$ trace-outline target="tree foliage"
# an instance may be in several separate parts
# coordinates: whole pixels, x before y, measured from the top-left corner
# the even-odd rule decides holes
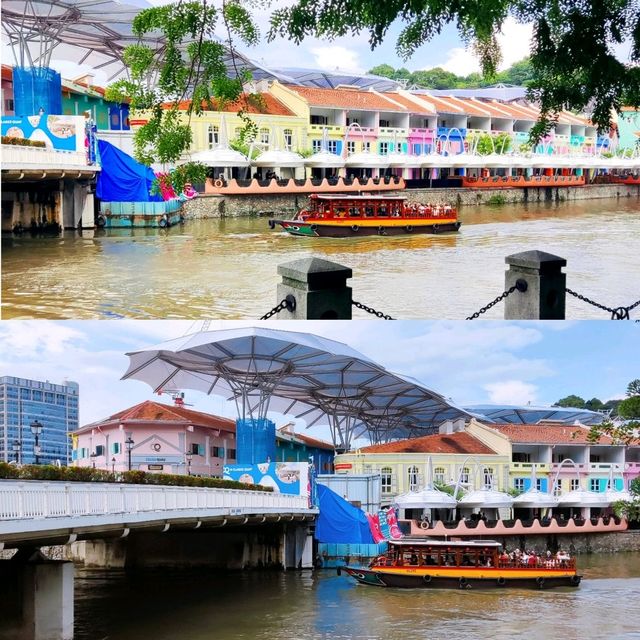
[[[574,408],[585,408],[585,401],[582,397],[572,394],[561,399],[556,402],[551,406]]]
[[[225,60],[229,54],[234,55],[234,39],[249,45],[258,44],[259,34],[245,0],[223,0],[221,7],[214,7],[205,0],[189,2],[180,2],[144,9],[133,20],[133,33],[142,40],[125,48],[124,59],[130,77],[115,82],[107,89],[106,98],[120,102],[129,101],[132,116],[142,116],[147,122],[136,131],[134,139],[135,157],[144,164],[177,162],[192,143],[191,117],[207,109],[218,109],[226,103],[235,101],[243,96],[243,83],[250,78],[241,71],[229,74]],[[192,163],[179,170],[172,180],[178,187],[185,182],[198,182],[203,170]],[[164,41],[164,48],[155,50],[142,39],[157,33]],[[242,135],[247,135],[256,127],[247,114],[248,109],[239,113],[245,124]],[[214,33],[220,24],[229,37],[224,44],[216,40]]]
[[[505,132],[493,135],[486,133],[469,135],[467,139],[470,150],[474,150],[481,155],[488,155],[493,153],[502,154],[510,152],[512,140],[510,134]]]
[[[509,84],[524,86],[532,79],[533,73],[530,60],[525,58],[503,71],[496,73],[492,78],[485,78],[479,73],[475,72],[465,76],[459,76],[440,67],[436,67],[429,69],[418,70],[411,72],[404,68],[396,69],[388,64],[382,64],[370,69],[368,73],[389,78],[395,80],[407,80],[408,85],[426,89],[461,89],[485,87],[497,83]]]
[[[531,61],[533,72],[529,95],[541,105],[541,119],[532,132],[532,140],[536,141],[552,127],[557,113],[563,109],[583,110],[593,102],[592,120],[603,130],[609,129],[611,109],[619,110],[624,103],[634,107],[640,104],[640,8],[640,0],[475,0],[471,2],[460,0],[337,0],[298,0],[291,6],[278,9],[272,14],[270,38],[282,35],[298,43],[309,35],[328,39],[367,31],[372,50],[384,40],[392,23],[399,19],[404,25],[396,43],[397,54],[406,59],[450,24],[455,25],[464,41],[470,45],[478,55],[485,77],[494,77],[501,58],[496,35],[510,15],[521,23],[533,23],[533,37],[531,45]],[[614,48],[627,41],[631,43],[630,60],[622,62],[616,58]]]

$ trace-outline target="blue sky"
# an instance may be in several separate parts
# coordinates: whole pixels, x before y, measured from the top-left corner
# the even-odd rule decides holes
[[[276,321],[259,324],[280,329],[309,332],[344,342],[393,371],[410,375],[457,403],[550,404],[574,392],[588,399],[594,396],[604,400],[623,397],[629,381],[640,377],[640,323],[600,321],[565,322],[456,322],[382,321],[285,323]],[[60,383],[65,377],[80,383],[80,424],[86,424],[148,399],[159,399],[146,384],[135,381],[119,381],[129,362],[124,353],[190,333],[202,325],[189,321],[16,321],[0,322],[0,375],[14,375]],[[186,399],[195,409],[234,417],[233,406],[218,398],[187,391]],[[252,326],[250,322],[214,321],[210,329]],[[328,437],[324,429],[313,429],[317,437]],[[171,402],[167,396],[160,401]]]

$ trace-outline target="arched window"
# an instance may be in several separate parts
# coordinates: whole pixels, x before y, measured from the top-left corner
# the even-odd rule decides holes
[[[469,482],[469,469],[468,467],[464,467],[461,471],[460,476],[460,483],[464,484],[468,484]]]
[[[493,468],[483,468],[483,486],[486,488],[492,488],[494,483]]]
[[[445,482],[445,472],[446,474],[445,468],[441,467],[436,467],[434,470],[434,482],[438,484],[444,484]]]
[[[408,467],[408,482],[410,491],[417,491],[419,484],[419,472],[418,467],[414,466]]]
[[[392,477],[393,473],[391,467],[383,467],[381,470],[381,490],[382,494],[388,494],[392,493]]]
[[[285,150],[292,150],[293,142],[293,131],[290,129],[284,129],[283,133],[284,139],[284,146]]]
[[[260,129],[259,140],[260,144],[264,145],[264,146],[268,147],[270,142],[270,132],[268,128],[262,128]]]

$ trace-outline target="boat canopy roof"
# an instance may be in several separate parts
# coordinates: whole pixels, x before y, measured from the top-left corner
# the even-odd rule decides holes
[[[394,196],[372,195],[352,195],[330,194],[312,194],[309,198],[328,200],[340,200],[363,201],[403,201],[408,198],[405,196]]]
[[[405,538],[397,540],[388,540],[389,546],[405,546],[450,547],[484,547],[502,548],[502,543],[492,540],[458,540],[454,541],[450,540],[429,539],[421,538]]]

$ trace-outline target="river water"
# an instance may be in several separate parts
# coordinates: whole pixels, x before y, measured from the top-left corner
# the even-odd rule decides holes
[[[433,236],[379,237],[343,239],[300,239],[269,229],[265,218],[234,218],[194,221],[167,230],[137,229],[65,234],[58,238],[4,238],[2,260],[2,318],[212,318],[225,319],[258,318],[276,304],[277,264],[313,255],[352,267],[354,299],[394,317],[464,319],[504,291],[505,255],[536,248],[568,259],[566,286],[608,307],[627,306],[640,299],[640,202],[634,198],[492,207],[466,207],[461,212],[462,227],[459,234]],[[608,313],[573,298],[567,298],[567,319],[608,319]],[[486,318],[503,318],[502,302],[482,316]],[[370,317],[363,311],[355,310],[354,317]]]
[[[510,590],[481,591],[384,589],[358,585],[344,574],[339,578],[334,571],[272,573],[220,573],[168,570],[129,574],[120,571],[76,570],[76,640],[139,640],[144,637],[159,640],[307,640],[350,639],[367,640],[424,639],[435,640],[492,638],[498,640],[520,638],[532,640],[640,639],[640,553],[622,553],[614,555],[594,555],[579,558],[579,568],[584,577],[581,587],[542,591]]]

